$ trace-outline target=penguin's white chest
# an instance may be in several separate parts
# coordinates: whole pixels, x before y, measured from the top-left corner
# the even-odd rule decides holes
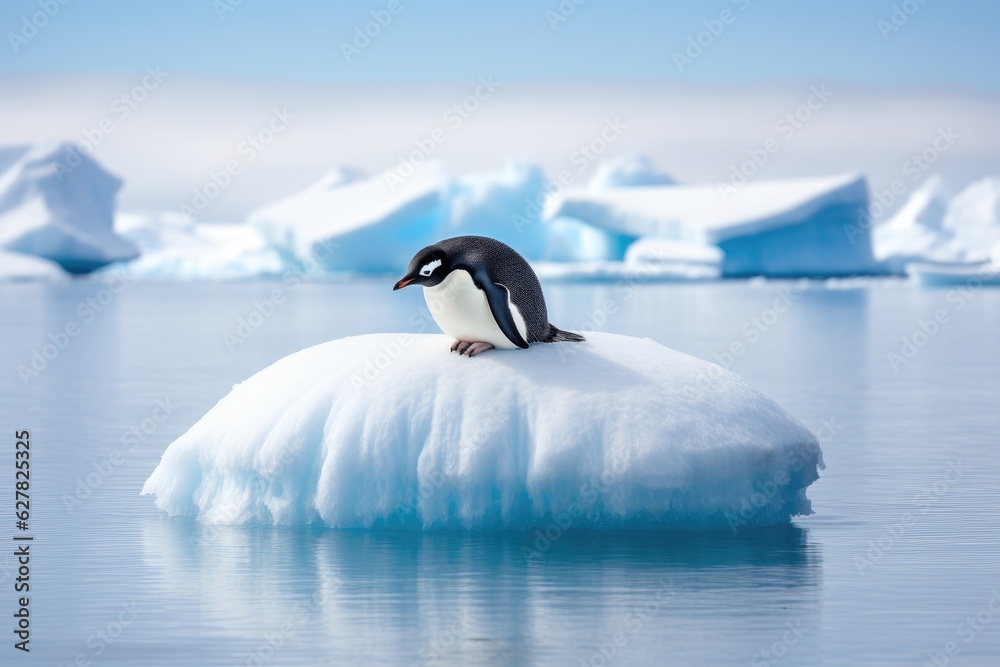
[[[458,269],[453,271],[438,285],[424,288],[424,296],[430,312],[443,332],[459,341],[476,342],[487,342],[500,349],[518,349],[515,345],[504,335],[492,313],[485,293],[476,286],[470,274],[464,270]],[[523,338],[527,341],[527,328],[523,317],[515,305],[508,300],[508,305],[518,330]]]

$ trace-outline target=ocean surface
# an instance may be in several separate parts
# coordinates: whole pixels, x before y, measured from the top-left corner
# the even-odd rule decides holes
[[[540,557],[524,557],[538,535],[337,531],[321,528],[214,528],[164,516],[139,490],[166,447],[240,381],[288,353],[329,339],[370,332],[411,330],[424,304],[418,289],[393,294],[389,278],[348,283],[114,284],[0,284],[0,417],[6,442],[0,450],[0,664],[7,665],[667,665],[998,665],[1000,649],[1000,290],[961,288],[919,290],[897,281],[822,283],[774,282],[679,284],[610,283],[546,285],[551,321],[565,329],[595,329],[652,338],[667,346],[726,365],[775,399],[821,437],[827,468],[809,491],[815,513],[779,528],[708,533],[567,533],[556,538]],[[16,577],[13,535],[30,536],[30,654],[15,650]],[[14,528],[15,432],[31,432],[30,520],[27,531]]]

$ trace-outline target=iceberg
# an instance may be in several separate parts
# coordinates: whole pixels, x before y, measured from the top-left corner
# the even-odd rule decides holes
[[[550,281],[568,282],[579,281],[612,281],[639,284],[646,282],[668,282],[716,280],[720,278],[723,256],[722,251],[716,246],[672,240],[659,237],[646,237],[636,240],[622,236],[625,246],[624,261],[621,261],[621,253],[609,258],[601,257],[583,261],[533,262],[532,266],[540,278]],[[557,217],[556,221],[571,220]]]
[[[818,441],[804,426],[734,373],[647,340],[591,331],[585,343],[535,344],[525,351],[492,351],[472,359],[448,353],[450,338],[428,334],[371,334],[330,341],[287,356],[241,383],[168,448],[143,487],[161,510],[215,524],[318,524],[339,528],[373,528],[489,530],[556,526],[593,529],[733,528],[784,523],[811,510],[806,491],[823,465]]]
[[[551,220],[541,220],[538,224],[544,227],[545,245],[539,256],[530,258],[553,263],[581,263],[603,261],[621,261],[628,246],[634,241],[634,237],[612,233],[572,218],[558,217]]]
[[[0,250],[0,282],[37,280],[52,281],[60,281],[68,277],[58,264],[35,256],[14,252]]]
[[[417,249],[455,235],[488,235],[516,248],[526,259],[550,262],[620,260],[633,237],[615,234],[573,219],[541,220],[541,214],[547,190],[546,178],[537,164],[510,160],[502,170],[453,178],[438,165],[429,165],[392,189],[382,176],[365,178],[356,172],[335,171],[304,192],[251,213],[248,223],[283,255],[304,259],[312,255],[329,271],[356,272],[399,272]]]
[[[363,178],[356,170],[337,169],[303,192],[251,212],[247,222],[279,251],[302,260],[315,259],[328,271],[394,272],[407,265],[415,250],[440,240],[436,235],[448,213],[448,195],[452,181],[437,165],[428,165],[398,184],[391,184],[381,176]]]
[[[877,261],[881,262],[890,273],[901,275],[908,263],[916,261],[961,262],[965,260],[965,255],[954,242],[953,234],[944,227],[943,223],[948,207],[947,189],[939,177],[932,176],[913,192],[907,200],[888,221],[873,228],[872,233],[873,254]]]
[[[445,222],[435,231],[436,237],[433,242],[445,238],[462,235],[478,235],[489,236],[514,247],[527,259],[538,259],[544,254],[547,243],[547,227],[539,222],[540,207],[532,203],[544,199],[546,182],[543,172],[536,164],[510,160],[502,171],[494,173],[471,174],[455,180],[448,203],[450,211]]]
[[[986,178],[973,183],[950,200],[947,188],[939,177],[933,175],[917,188],[890,220],[874,228],[872,235],[874,255],[890,273],[911,275],[921,284],[929,284],[933,281],[953,281],[975,274],[990,258],[992,249],[1000,246],[1000,178]],[[911,271],[910,266],[920,264]]]
[[[121,212],[115,218],[115,230],[141,250],[140,257],[123,265],[119,263],[111,265],[103,270],[126,270],[131,277],[155,280],[231,280],[280,275],[290,264],[276,249],[270,247],[257,231],[245,224],[196,222],[179,213],[166,211],[148,212]]]
[[[458,178],[452,191],[449,220],[438,232],[439,239],[460,235],[483,235],[495,238],[517,249],[526,259],[534,261],[567,262],[620,259],[630,239],[613,234],[576,220],[565,218],[542,220],[541,215],[549,188],[542,170],[537,164],[510,160],[502,171],[468,175]]]
[[[470,234],[490,236],[515,248],[528,260],[550,262],[581,262],[620,259],[632,238],[610,233],[580,221],[566,218],[542,221],[541,216],[548,190],[544,174],[537,164],[511,160],[501,172],[468,175],[457,179],[450,204],[451,210],[448,223],[437,233],[439,238]]]
[[[983,259],[989,255],[992,248],[1000,244],[1000,177],[987,177],[974,182],[963,190],[950,201],[942,225],[954,235],[957,243],[974,259]]]
[[[68,144],[46,143],[31,147],[11,147],[0,150],[0,248],[41,257],[57,263],[70,273],[87,273],[112,262],[132,259],[138,255],[136,247],[113,232],[113,218],[116,194],[122,182],[104,170],[93,160]]]
[[[720,248],[711,245],[678,241],[657,237],[644,237],[629,245],[626,251],[625,262],[632,265],[649,265],[672,270],[679,275],[694,278],[717,278],[721,276],[724,254]]]
[[[546,208],[546,217],[568,216],[612,232],[637,237],[651,236],[718,246],[724,252],[723,269],[724,276],[825,277],[871,273],[877,270],[867,226],[858,224],[858,219],[868,212],[868,193],[865,178],[854,175],[748,183],[733,194],[722,193],[716,185],[675,185],[565,191],[553,199]]]
[[[672,185],[678,183],[674,178],[662,170],[646,155],[634,153],[627,153],[612,159],[602,162],[595,171],[588,183],[588,188],[598,190],[611,188],[658,185]]]
[[[676,282],[709,281],[719,280],[718,268],[694,264],[674,264],[666,263],[610,261],[595,260],[574,262],[533,262],[532,266],[539,278],[547,282],[614,282],[626,290],[626,285],[636,285],[648,282]]]
[[[955,298],[960,298],[963,302],[969,298],[971,293],[984,286],[1000,286],[1000,252],[996,252],[992,261],[988,260],[958,264],[915,262],[906,265],[905,272],[914,283],[924,287],[936,287],[949,286],[966,288],[966,293]]]

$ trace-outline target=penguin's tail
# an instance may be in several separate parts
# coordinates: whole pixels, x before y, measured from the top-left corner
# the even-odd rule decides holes
[[[581,335],[571,332],[562,330],[549,323],[549,333],[545,342],[580,342],[585,341],[585,338]]]

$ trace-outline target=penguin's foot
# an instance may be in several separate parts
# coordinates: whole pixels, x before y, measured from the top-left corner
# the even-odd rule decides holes
[[[475,356],[494,347],[492,344],[485,342],[475,342],[469,345],[463,353],[470,357]]]
[[[484,342],[473,342],[456,340],[450,348],[452,352],[458,352],[459,354],[471,357],[494,347],[492,344]]]

